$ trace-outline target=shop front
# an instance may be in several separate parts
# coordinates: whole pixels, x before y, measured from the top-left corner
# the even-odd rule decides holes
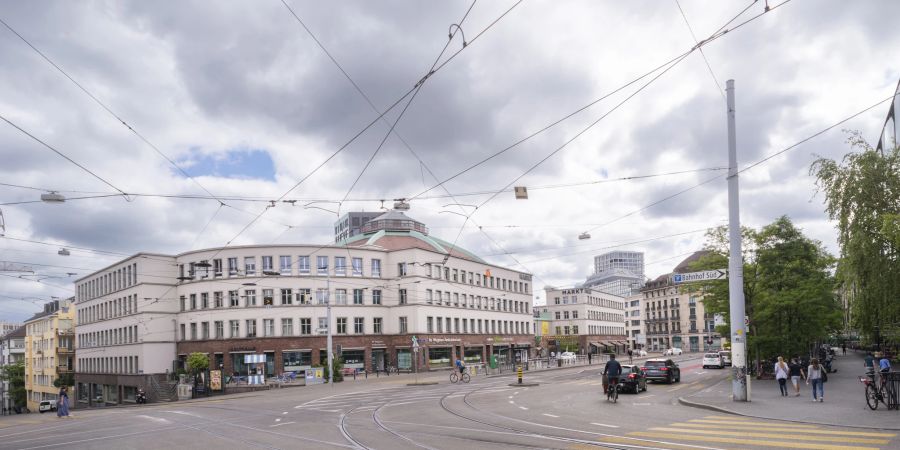
[[[343,348],[340,356],[343,360],[344,368],[351,369],[359,369],[361,370],[365,369],[365,348]]]
[[[435,347],[431,346],[427,348],[428,362],[428,367],[431,369],[447,368],[452,366],[453,360],[453,351],[452,347]]]
[[[397,368],[402,371],[408,371],[413,370],[413,361],[412,350],[409,348],[399,348],[396,350],[397,354],[396,362],[397,360]]]
[[[285,372],[304,372],[312,367],[312,349],[292,349],[282,351],[282,366]]]
[[[463,359],[466,364],[478,364],[484,362],[484,348],[481,344],[476,346],[465,346],[464,351]]]

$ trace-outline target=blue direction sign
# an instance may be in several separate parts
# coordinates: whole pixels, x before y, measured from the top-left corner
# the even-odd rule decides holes
[[[673,283],[677,284],[691,282],[707,281],[723,279],[727,278],[727,269],[717,269],[706,271],[678,274],[673,274]]]

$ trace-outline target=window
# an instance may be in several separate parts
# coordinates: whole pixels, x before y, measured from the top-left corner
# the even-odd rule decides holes
[[[441,304],[442,300],[442,292],[438,290],[439,291],[435,291],[435,296],[436,304],[439,305]]]
[[[254,275],[256,272],[256,268],[255,257],[245,257],[244,259],[245,271],[245,275]]]
[[[357,334],[363,334],[364,332],[364,318],[360,317],[356,317],[355,319],[354,317],[354,333]]]
[[[254,319],[250,319],[246,320],[246,337],[256,337],[257,335],[256,324],[256,320]]]
[[[372,304],[375,305],[381,305],[382,303],[382,294],[381,290],[373,290],[372,293]]]
[[[459,305],[459,295],[458,293],[454,293],[453,296],[454,302],[454,306],[458,307]]]
[[[281,304],[284,305],[291,305],[293,300],[293,296],[292,289],[281,289]]]
[[[399,292],[399,296],[400,296],[399,300],[399,304],[403,305],[407,304],[407,290],[405,289],[400,289]]]
[[[293,319],[289,318],[282,318],[281,322],[282,328],[282,336],[289,336],[293,335]]]
[[[180,340],[182,340],[182,341],[186,339],[186,333],[185,328],[186,330],[185,324],[180,324]]]
[[[329,325],[327,321],[327,318],[323,317],[319,317],[318,320],[318,327],[317,332],[321,334],[323,334],[327,333],[328,327]]]
[[[426,292],[426,303],[431,304],[433,303],[433,292],[431,289],[427,289]]]
[[[352,258],[352,266],[353,276],[363,276],[363,259],[361,258]]]
[[[347,290],[345,289],[336,289],[335,292],[335,304],[340,305],[346,305],[347,303]]]
[[[209,326],[209,322],[202,322],[201,325],[201,331],[202,339],[207,340],[205,339],[209,339],[209,333],[210,331]]]
[[[454,282],[458,282],[458,269],[453,269],[452,276],[454,278],[452,278]]]
[[[239,306],[239,298],[238,291],[236,290],[235,290],[227,292],[229,293],[229,306],[231,307],[235,307]]]
[[[556,311],[555,314],[555,319],[557,320],[561,320],[561,313],[560,311]]]
[[[459,333],[460,331],[460,323],[459,318],[454,318],[454,333]]]
[[[274,299],[274,289],[263,289],[262,292],[263,300],[263,304],[266,305],[273,305]]]
[[[280,273],[283,275],[292,275],[292,257],[283,255],[279,257],[280,263]]]
[[[183,294],[179,299],[180,303],[180,309],[181,311],[185,311],[186,305],[186,298]]]
[[[335,257],[335,274],[341,276],[346,276],[346,257]]]
[[[192,323],[190,324],[191,336],[191,340],[197,340],[197,325],[196,323]],[[105,340],[108,341],[108,339]]]
[[[298,256],[298,273],[303,274],[310,274],[310,263],[309,256]]]
[[[297,289],[297,303],[303,305],[311,304],[311,289]]]
[[[382,334],[383,332],[383,319],[379,317],[375,317],[377,318],[373,318],[373,333],[376,334]]]
[[[439,333],[443,333],[443,320],[439,317],[437,317],[436,320],[436,332]]]
[[[406,334],[408,331],[407,321],[407,317],[399,317],[399,329],[401,334]]]
[[[328,275],[328,256],[317,256],[317,273],[320,275]]]
[[[428,333],[432,333],[434,332],[433,325],[433,317],[429,316],[426,319],[426,329]]]
[[[572,327],[573,333],[574,334],[578,335],[578,327],[579,326],[575,325]]]
[[[220,292],[214,292],[214,307],[217,308],[221,308],[223,305],[223,292],[219,291]]]
[[[377,278],[381,277],[381,261],[378,259],[372,259],[371,262],[371,276]]]
[[[327,289],[323,288],[317,288],[316,294],[317,304],[325,304],[328,299],[328,293]]]
[[[237,338],[240,336],[239,331],[239,321],[237,320],[230,320],[229,323],[230,333],[229,337],[232,338]]]
[[[338,319],[337,317],[337,322],[336,333],[339,334],[347,334],[347,318],[345,317],[339,317]]]
[[[468,333],[468,329],[467,320],[465,319],[464,318],[462,322],[463,328],[463,333]]]
[[[238,272],[238,258],[236,257],[231,257],[229,258],[228,259],[228,270],[229,276],[233,276],[237,274]]]
[[[300,330],[300,334],[303,335],[307,335],[311,334],[312,330],[311,329],[311,319],[309,318],[300,318],[299,320]]]
[[[407,276],[407,263],[403,262],[399,263],[398,264],[398,277],[400,277]]]
[[[569,319],[570,317],[569,311],[564,311],[563,314],[563,318],[565,319]]]
[[[215,338],[218,339],[223,339],[224,337],[224,322],[222,321],[215,321],[214,326],[215,324]]]
[[[196,294],[190,294],[190,309],[193,310],[197,309],[197,301]],[[102,315],[105,316],[105,314]]]
[[[363,289],[354,289],[353,292],[353,304],[356,305],[362,305],[363,303]]]
[[[452,332],[451,325],[451,318],[447,317],[446,319],[445,317],[446,325],[446,331],[447,333],[451,333]]]
[[[254,290],[245,290],[246,304],[246,306],[250,307],[251,306],[256,306],[256,291]]]
[[[572,311],[572,319],[578,319],[578,312],[579,311],[576,310]]]
[[[274,270],[273,263],[273,257],[271,256],[263,256],[262,259],[262,271],[265,272],[271,272]]]
[[[223,275],[222,274],[222,259],[214,259],[213,262],[213,266],[214,276],[218,277]]]

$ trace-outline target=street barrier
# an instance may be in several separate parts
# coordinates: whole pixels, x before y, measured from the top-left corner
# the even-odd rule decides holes
[[[881,374],[885,382],[885,400],[889,410],[896,410],[900,409],[900,372],[892,372],[885,374]]]

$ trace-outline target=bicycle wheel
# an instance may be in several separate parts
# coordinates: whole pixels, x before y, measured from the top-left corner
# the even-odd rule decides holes
[[[463,373],[462,377],[462,381],[465,383],[469,383],[470,381],[470,375],[467,373]]]
[[[616,384],[615,387],[612,387],[612,399],[613,403],[616,403],[617,401],[619,389],[618,388],[618,384]]]
[[[454,372],[450,374],[450,382],[453,383],[457,383],[458,379],[458,375]]]
[[[870,384],[866,386],[866,400],[868,407],[872,410],[877,410],[878,406],[879,398],[877,389],[872,385]]]

